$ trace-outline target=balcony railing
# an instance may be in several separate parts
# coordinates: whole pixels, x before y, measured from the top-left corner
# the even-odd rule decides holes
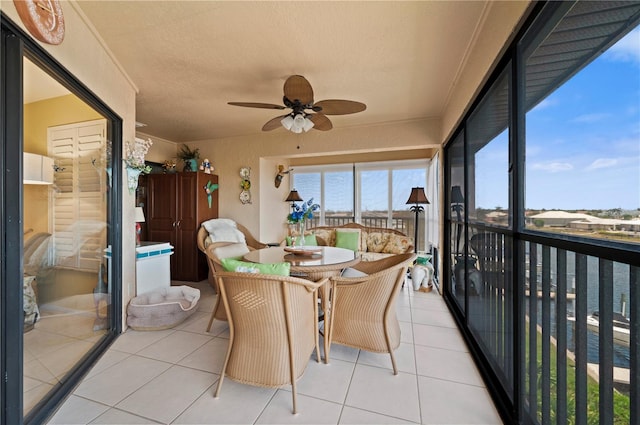
[[[637,304],[637,288],[640,283],[639,269],[630,265],[535,243],[526,243],[525,250],[527,254],[524,281],[529,283],[528,298],[525,303],[528,322],[524,333],[526,346],[524,375],[526,379],[524,407],[533,420],[540,423],[565,423],[575,417],[575,423],[630,423],[630,403],[631,377],[639,374],[638,365],[631,360],[631,345],[638,346],[638,335],[630,329],[638,329],[638,316],[630,314],[630,307]]]
[[[360,221],[363,226],[383,228],[391,228],[399,231],[407,235],[413,235],[414,218],[396,217],[392,218],[390,223],[386,217],[372,216],[363,216]],[[341,226],[355,221],[354,216],[325,216],[325,226]],[[311,222],[309,227],[318,227],[321,220],[317,217],[309,221]]]
[[[631,420],[632,399],[639,396],[639,347],[638,289],[640,285],[640,268],[627,264],[530,241],[521,241],[518,252],[522,253],[520,261],[513,261],[512,238],[498,232],[484,232],[470,238],[467,255],[457,256],[452,274],[452,292],[466,319],[469,331],[503,387],[521,407],[525,423],[628,424]],[[520,394],[515,394],[515,376],[522,376]],[[516,300],[522,300],[519,315],[515,314]],[[517,360],[515,346],[519,347],[520,356]],[[510,276],[518,276],[515,283]]]

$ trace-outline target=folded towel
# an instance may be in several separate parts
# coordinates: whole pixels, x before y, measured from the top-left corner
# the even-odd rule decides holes
[[[208,232],[212,242],[223,242],[246,243],[245,237],[243,233],[237,229],[235,221],[228,219],[211,219],[202,224]]]

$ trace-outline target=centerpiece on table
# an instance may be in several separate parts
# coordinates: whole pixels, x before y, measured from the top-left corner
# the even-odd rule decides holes
[[[292,212],[286,217],[289,224],[296,224],[298,228],[297,232],[299,236],[297,245],[301,246],[305,246],[305,235],[307,220],[313,219],[313,213],[319,210],[320,206],[313,203],[313,197],[307,201],[303,201],[300,205],[294,203]],[[292,243],[295,244],[296,240],[292,234]]]
[[[138,178],[141,173],[147,174],[151,172],[152,168],[145,163],[145,156],[153,143],[151,139],[144,140],[136,138],[134,142],[127,142],[125,145],[125,152],[124,159],[127,175],[127,183],[130,194],[134,194],[138,184]]]

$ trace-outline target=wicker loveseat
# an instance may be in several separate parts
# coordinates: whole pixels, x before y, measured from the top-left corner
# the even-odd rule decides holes
[[[356,223],[350,223],[340,226],[320,226],[308,229],[308,233],[313,233],[319,246],[336,246],[336,232],[340,230],[359,231],[360,235],[359,252],[363,261],[372,261],[393,255],[398,254],[410,253],[414,251],[414,247],[413,238],[408,237],[401,232],[394,229],[386,228],[369,227]]]

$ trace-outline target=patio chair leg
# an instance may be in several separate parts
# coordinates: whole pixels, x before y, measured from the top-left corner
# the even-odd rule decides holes
[[[393,369],[394,375],[397,375],[398,373],[396,364],[393,352],[394,351],[390,350],[390,355]]]
[[[389,337],[388,333],[384,332],[387,334],[385,336],[388,350],[391,358],[391,361],[394,375],[398,374],[395,358]]]
[[[211,317],[208,324],[207,329],[206,328],[207,333],[210,332],[214,319],[215,314],[215,310],[214,310],[211,315]]]
[[[292,384],[292,398],[293,410],[293,414],[297,414],[297,398],[295,380]]]
[[[218,398],[219,394],[220,393],[224,377],[224,371],[223,371],[220,376],[220,378],[217,386],[216,391],[214,395],[215,398]]]

